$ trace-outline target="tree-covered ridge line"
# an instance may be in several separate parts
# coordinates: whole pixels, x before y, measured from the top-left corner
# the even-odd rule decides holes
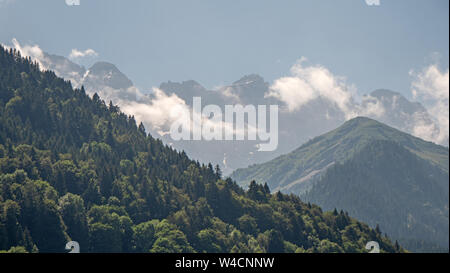
[[[91,99],[83,89],[73,89],[70,83],[58,77],[51,71],[40,71],[39,66],[30,59],[21,57],[19,52],[0,47],[0,249],[12,252],[65,252],[64,247],[69,240],[79,241],[81,252],[366,252],[365,246],[368,241],[378,241],[383,252],[403,251],[398,244],[394,244],[377,229],[372,229],[350,217],[344,212],[323,212],[318,206],[304,203],[295,195],[271,194],[267,186],[252,183],[246,192],[230,179],[222,179],[220,169],[191,160],[182,152],[176,151],[146,133],[142,124],[137,126],[134,118],[126,115],[111,103],[107,106],[96,94]]]
[[[420,252],[448,252],[449,236],[449,213],[448,209],[449,195],[448,173],[441,169],[440,166],[417,156],[416,154],[395,141],[378,140],[370,143],[348,160],[330,167],[308,192],[301,196],[302,199],[318,204],[325,210],[337,208],[347,211],[350,215],[367,223],[372,226],[378,224],[390,237],[398,240],[411,251]]]

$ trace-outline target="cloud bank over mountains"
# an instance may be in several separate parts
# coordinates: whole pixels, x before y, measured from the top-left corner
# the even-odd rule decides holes
[[[134,86],[131,80],[112,64],[105,62],[97,62],[88,69],[74,62],[82,58],[99,56],[93,49],[80,50],[73,49],[67,58],[46,53],[37,45],[22,45],[14,38],[11,47],[21,51],[22,55],[29,56],[40,64],[41,68],[53,70],[59,76],[71,81],[74,87],[84,86],[88,94],[98,93],[101,98],[107,102],[111,101],[129,115],[134,115],[138,122],[143,122],[150,133],[178,149],[183,149],[192,157],[204,162],[211,162],[221,165],[226,175],[235,169],[262,162],[291,151],[310,139],[338,127],[345,121],[357,116],[367,116],[429,141],[448,146],[449,138],[449,70],[441,71],[437,65],[431,65],[418,72],[411,71],[411,89],[413,100],[420,100],[423,104],[410,101],[399,93],[388,90],[376,90],[362,97],[358,96],[357,88],[344,77],[337,75],[322,65],[308,63],[304,56],[290,68],[290,74],[268,83],[259,75],[248,75],[229,85],[220,87],[214,90],[208,90],[195,81],[188,81],[180,83],[166,82],[146,93],[142,92]],[[275,152],[258,152],[259,141],[173,141],[168,134],[171,124],[181,116],[199,115],[211,127],[222,126],[221,122],[202,115],[202,113],[193,113],[192,97],[202,97],[202,105],[214,104],[222,107],[227,104],[260,105],[278,104],[280,108],[279,121],[279,146]],[[224,130],[234,127],[225,125]]]
[[[274,97],[285,104],[289,112],[295,112],[305,105],[318,98],[323,98],[339,108],[347,120],[359,116],[366,116],[378,119],[426,140],[448,146],[449,138],[449,70],[441,72],[435,64],[428,66],[418,73],[411,71],[412,80],[411,91],[414,99],[422,102],[427,109],[417,105],[414,112],[403,108],[405,99],[400,93],[377,92],[364,96],[359,102],[354,98],[358,97],[355,86],[347,83],[345,77],[335,75],[325,67],[318,65],[305,66],[306,58],[302,57],[291,69],[291,76],[279,78],[271,85],[266,97]],[[393,124],[392,120],[398,114],[403,114],[403,125],[399,122]],[[403,102],[403,106],[399,104],[399,100]],[[397,113],[393,113],[397,109]]]
[[[304,63],[308,60],[303,56],[298,62],[291,67],[291,72],[292,76],[284,77],[275,80],[269,91],[265,97],[273,97],[278,99],[286,104],[288,111],[293,112],[308,103],[320,97],[328,100],[333,103],[350,118],[356,115],[351,109],[353,104],[352,97],[356,91],[355,87],[347,84],[345,78],[334,75],[325,67],[319,65],[305,66]]]
[[[430,135],[430,132],[436,131],[436,128],[426,124],[418,125],[414,133],[417,135],[435,142],[444,144],[449,142],[449,68],[445,71],[440,71],[437,65],[433,64],[425,68],[418,73],[413,71],[410,72],[414,79],[412,83],[412,88],[413,98],[421,100],[428,109],[429,112],[437,122],[439,131],[438,135]]]
[[[92,49],[87,49],[83,51],[81,51],[77,49],[72,49],[72,50],[69,56],[68,55],[69,59],[76,59],[91,56],[98,56],[98,53],[96,52]]]

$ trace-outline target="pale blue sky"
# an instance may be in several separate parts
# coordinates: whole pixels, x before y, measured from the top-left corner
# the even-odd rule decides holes
[[[231,83],[246,74],[257,73],[270,82],[281,76],[289,75],[289,67],[302,56],[307,57],[311,64],[320,64],[331,70],[334,74],[346,77],[348,82],[355,84],[361,95],[377,88],[389,88],[400,92],[410,97],[411,78],[408,73],[411,69],[420,70],[440,56],[440,66],[447,70],[449,55],[449,0],[382,0],[379,7],[368,7],[363,0],[240,0],[128,0],[81,0],[81,6],[68,7],[63,0],[0,0],[0,43],[9,43],[15,37],[23,44],[37,44],[47,52],[67,56],[74,47],[81,50],[92,48],[99,54],[98,60],[113,62],[140,87],[146,90],[167,80],[178,81],[193,79],[208,87]]]

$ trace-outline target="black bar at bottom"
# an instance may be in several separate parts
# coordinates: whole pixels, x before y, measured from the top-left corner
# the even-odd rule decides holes
[[[346,270],[364,272],[368,268],[382,272],[388,268],[398,267],[404,270],[432,263],[434,267],[440,264],[445,265],[449,258],[448,254],[0,254],[0,263],[2,267],[10,263],[16,269],[20,269],[24,266],[31,266],[35,269],[41,265],[47,268],[56,262],[79,272],[89,272],[93,269],[107,270],[130,267],[130,273],[139,267],[141,272],[161,272],[166,273],[175,272],[307,272],[311,267],[320,272],[324,270],[335,270],[340,268]]]

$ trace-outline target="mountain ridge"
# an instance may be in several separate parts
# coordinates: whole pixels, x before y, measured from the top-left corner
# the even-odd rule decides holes
[[[292,152],[265,163],[236,171],[231,177],[244,187],[251,181],[267,184],[276,191],[280,190],[285,193],[299,194],[303,200],[319,204],[326,210],[338,209],[348,211],[350,215],[369,223],[372,227],[379,225],[390,236],[409,246],[416,252],[448,249],[448,206],[449,152],[448,148],[420,139],[371,119],[362,116],[349,121],[332,131],[311,140]]]
[[[419,156],[425,158],[430,159],[448,172],[448,149],[433,143],[422,140],[376,121],[365,117],[358,117],[346,122],[338,128],[326,134],[314,138],[288,154],[280,156],[266,163],[254,165],[244,169],[238,169],[230,176],[245,186],[252,180],[260,181],[264,183],[268,183],[274,190],[289,189],[288,185],[314,172],[314,177],[323,172],[325,167],[337,161],[345,160],[356,148],[350,142],[358,142],[359,147],[375,139],[391,139],[394,134],[397,141],[400,141]],[[319,153],[331,153],[331,157],[320,158],[321,161],[315,166],[309,162],[305,162],[311,157],[315,157]],[[334,143],[327,148],[315,149],[312,154],[307,155],[308,151],[312,151],[316,147],[325,143]],[[283,177],[289,176],[279,181],[280,174],[285,173],[288,168],[291,171]],[[251,176],[251,173],[257,173],[261,170],[266,170],[263,174]],[[291,160],[301,160],[298,164],[292,166]],[[278,186],[272,183],[272,179],[280,182]],[[345,137],[346,134],[355,133],[349,138]],[[361,130],[354,132],[351,130],[357,127]],[[265,174],[269,174],[266,178],[262,178]],[[311,179],[307,179],[303,182],[311,181]],[[299,169],[305,172],[299,173]]]

